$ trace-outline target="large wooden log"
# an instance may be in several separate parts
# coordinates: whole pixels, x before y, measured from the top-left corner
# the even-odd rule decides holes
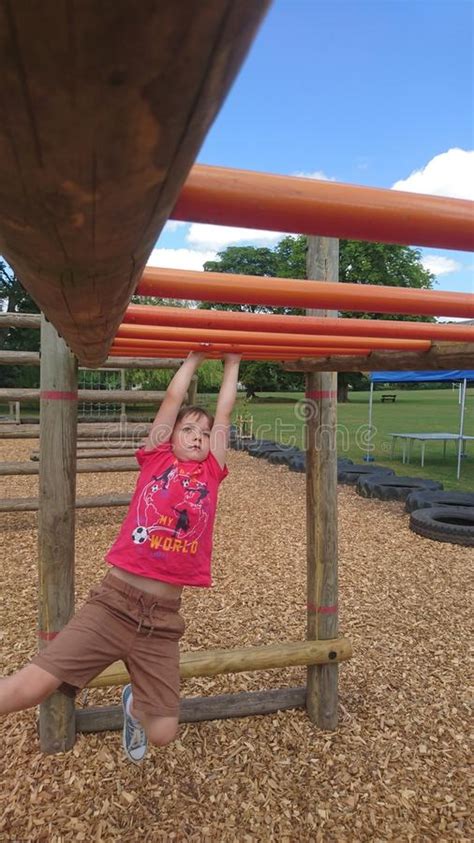
[[[14,268],[22,283],[83,364],[95,366],[104,361],[123,314],[156,240],[174,205],[182,185],[207,132],[243,60],[270,0],[150,0],[146,2],[82,0],[72,6],[52,0],[18,0],[0,7],[0,73],[2,80],[2,119],[0,123],[0,209],[1,227],[0,252]]]
[[[220,719],[262,715],[290,709],[301,708],[305,706],[306,688],[302,687],[275,689],[200,697],[183,698],[180,703],[179,723],[199,722]],[[76,709],[76,731],[82,733],[121,729],[123,725],[123,706],[104,706],[80,709]]]
[[[270,645],[237,649],[183,652],[180,658],[180,676],[184,679],[205,676],[213,676],[223,674],[311,664],[334,663],[349,659],[352,655],[352,648],[348,639],[343,638],[334,640],[316,641],[286,642]],[[117,660],[89,683],[89,687],[105,687],[125,684],[130,678],[123,662]]]
[[[430,350],[426,352],[373,351],[367,356],[362,357],[338,356],[323,358],[307,358],[294,361],[288,360],[283,362],[283,368],[288,371],[316,372],[321,371],[346,372],[353,371],[360,372],[418,370],[416,371],[446,369],[468,369],[474,367],[474,343],[444,343],[433,343]]]
[[[130,502],[133,493],[122,493],[122,494],[82,497],[76,498],[75,503],[71,508],[98,508],[122,506],[127,506]],[[28,498],[12,498],[0,499],[0,512],[12,512],[37,511],[41,508],[39,498]]]
[[[113,389],[109,390],[97,389],[79,389],[77,393],[77,398],[79,402],[97,403],[117,403],[124,402],[129,405],[138,404],[157,404],[163,400],[165,393],[162,391],[136,390],[123,390]],[[40,390],[26,388],[22,389],[18,388],[0,388],[0,402],[17,401],[36,401],[40,400]]]
[[[68,623],[74,609],[75,508],[75,468],[77,413],[76,391],[77,387],[77,361],[52,326],[42,317],[41,334],[42,359],[40,379],[42,397],[40,407],[40,446],[41,454],[39,481],[38,553],[39,590],[38,599],[38,637],[41,649]],[[41,749],[49,754],[71,749],[75,739],[74,701],[57,691],[40,705],[39,727]]]
[[[137,471],[138,465],[136,459],[124,460],[115,459],[109,460],[101,460],[94,461],[90,460],[78,463],[76,469],[76,473],[95,473]],[[0,476],[39,475],[39,464],[32,462],[11,462],[9,463],[0,463]]]

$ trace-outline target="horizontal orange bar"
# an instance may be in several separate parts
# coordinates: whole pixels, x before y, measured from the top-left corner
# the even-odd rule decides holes
[[[436,316],[448,316],[474,318],[474,296],[463,293],[372,285],[293,279],[284,279],[221,273],[177,270],[152,267],[147,267],[138,285],[137,292],[142,295],[237,304],[260,304],[303,308],[326,309]]]
[[[261,353],[257,352],[253,353],[247,353],[245,352],[240,354],[242,360],[255,361],[272,361],[295,360],[302,359],[305,355],[298,354],[276,353]],[[112,348],[110,352],[110,356],[119,357],[123,356],[126,350],[126,357],[134,357],[138,359],[143,357],[150,358],[163,358],[164,354],[162,350],[155,351],[135,349],[116,349]],[[226,354],[226,350],[220,351],[211,351],[205,350],[205,355],[206,359],[220,359]],[[165,356],[169,358],[181,359],[186,356],[186,351],[168,350]],[[327,353],[320,354],[316,353],[306,356],[317,357],[325,358],[329,356]],[[359,355],[367,357],[369,353],[366,352]],[[348,354],[344,352],[346,356],[353,356]]]
[[[332,182],[225,168],[197,165],[192,168],[171,215],[172,219],[205,223],[387,243],[412,244],[468,251],[474,250],[473,203],[467,200],[449,198]]]
[[[341,318],[249,313],[191,308],[130,304],[123,318],[123,324],[140,324],[183,327],[255,331],[276,331],[286,333],[318,333],[328,335],[351,335],[355,337],[388,337],[442,341],[474,342],[474,327],[462,324],[452,323],[445,324],[422,322],[410,322],[397,320]]]
[[[163,351],[170,348],[179,350],[182,355],[185,351],[210,349],[240,353],[271,353],[301,355],[310,356],[317,353],[328,354],[339,354],[346,353],[350,355],[359,351],[368,353],[370,349],[366,347],[357,346],[343,347],[336,342],[332,345],[312,346],[303,345],[299,346],[290,346],[283,344],[270,345],[217,342],[211,342],[189,341],[185,342],[164,340],[150,340],[137,338],[117,337],[112,347],[116,349],[133,348],[140,348],[144,353],[148,349],[159,349]]]
[[[261,333],[257,337],[254,331],[237,331],[159,326],[122,324],[117,331],[116,338],[131,338],[169,341],[224,343],[229,343],[245,345],[258,343],[261,347],[267,345],[304,346],[308,348],[339,345],[342,349],[361,345],[361,339],[357,337],[338,336],[336,343],[334,336],[327,336],[304,334]],[[424,351],[429,349],[431,344],[429,340],[411,340],[394,338],[372,337],[363,339],[363,344],[368,348]]]

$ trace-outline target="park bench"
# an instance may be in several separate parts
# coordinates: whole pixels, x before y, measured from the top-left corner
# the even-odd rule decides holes
[[[396,394],[382,394],[381,397],[381,402],[383,403],[388,402],[392,402],[393,404],[396,400]]]

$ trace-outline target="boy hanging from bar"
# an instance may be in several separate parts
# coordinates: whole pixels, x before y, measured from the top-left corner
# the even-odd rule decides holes
[[[91,591],[87,602],[47,647],[35,656],[31,662],[13,675],[0,679],[0,715],[37,705],[57,689],[73,696],[112,662],[122,659],[127,666],[132,682],[123,689],[122,700],[124,713],[123,746],[128,759],[138,764],[144,758],[148,742],[162,747],[174,739],[178,726],[179,704],[179,641],[184,631],[184,621],[179,611],[183,586],[211,587],[212,535],[219,485],[228,473],[225,462],[231,416],[236,396],[240,355],[224,355],[224,371],[214,419],[203,407],[182,405],[192,378],[204,358],[204,353],[191,352],[171,381],[147,439],[136,455],[140,471],[129,509],[116,539],[105,558],[111,568],[101,583]]]

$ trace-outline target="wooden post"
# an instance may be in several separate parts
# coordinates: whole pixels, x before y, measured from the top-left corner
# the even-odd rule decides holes
[[[306,461],[307,493],[307,640],[323,640],[337,637],[338,622],[337,543],[337,462],[336,439],[337,403],[337,374],[332,372],[307,373],[306,382],[307,420],[307,457]],[[307,690],[306,707],[310,719],[323,729],[336,729],[338,717],[338,665],[334,664],[310,665],[307,670]],[[339,240],[331,238],[308,237],[307,278],[337,282],[339,273]],[[307,310],[309,316],[337,316],[335,312]]]
[[[15,424],[20,424],[21,420],[20,413],[20,401],[9,401],[9,418],[14,421]]]
[[[39,515],[38,520],[39,608],[39,647],[46,646],[69,620],[74,611],[74,551],[77,415],[77,361],[52,325],[43,317],[41,326],[40,413]],[[64,751],[73,747],[75,737],[74,701],[58,692],[41,704],[39,722],[41,749],[49,754]]]
[[[198,380],[197,375],[194,375],[191,380],[189,388],[188,397],[188,404],[192,406],[196,404],[197,400]]]
[[[126,405],[125,403],[121,403],[120,420],[120,424],[127,424]],[[125,369],[120,369],[121,386],[121,390],[124,391],[126,390],[126,373]]]

